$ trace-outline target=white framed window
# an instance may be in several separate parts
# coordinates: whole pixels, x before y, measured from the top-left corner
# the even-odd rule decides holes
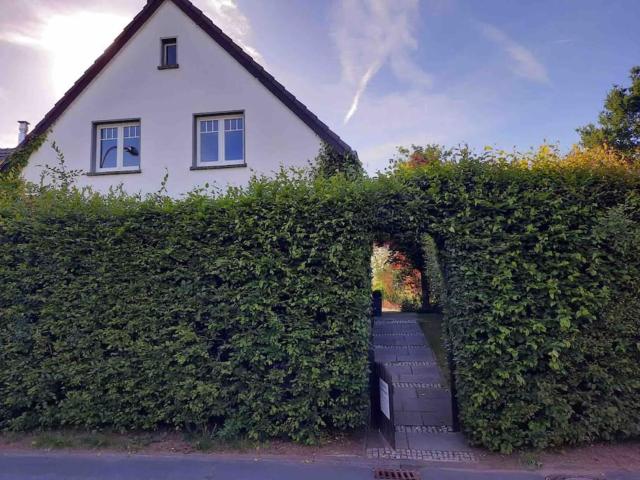
[[[119,123],[96,124],[96,146],[94,166],[95,166],[95,172],[110,172],[140,170],[141,148],[141,127],[140,122],[125,122]]]
[[[245,135],[244,114],[231,114],[229,115],[222,115],[200,116],[196,117],[196,167],[240,165],[245,165]]]
[[[173,67],[178,65],[177,54],[177,38],[165,38],[161,40],[161,66],[168,67]]]

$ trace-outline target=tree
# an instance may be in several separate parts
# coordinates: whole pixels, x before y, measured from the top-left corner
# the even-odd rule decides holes
[[[627,87],[616,85],[609,91],[604,104],[604,110],[599,114],[598,125],[590,124],[576,130],[581,135],[581,144],[588,148],[606,145],[619,151],[630,162],[640,162],[640,66],[634,66],[630,72],[631,86]]]
[[[323,142],[315,161],[312,165],[312,171],[314,176],[325,177],[330,177],[337,174],[343,174],[348,178],[354,180],[360,177],[364,176],[364,170],[356,152],[350,150],[344,154],[339,154],[334,148]]]
[[[410,148],[404,147],[398,147],[396,156],[390,160],[390,166],[391,170],[396,170],[402,168],[408,168],[410,169],[441,162],[445,160],[450,156],[451,152],[441,145],[435,144],[429,144],[425,146],[412,145]]]

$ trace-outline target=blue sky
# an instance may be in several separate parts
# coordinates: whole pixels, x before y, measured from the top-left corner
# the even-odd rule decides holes
[[[606,93],[614,83],[626,83],[629,69],[640,61],[640,1],[634,0],[324,0],[198,0],[194,2],[360,153],[361,158],[371,173],[384,167],[397,146],[435,142],[451,145],[466,142],[477,148],[488,144],[502,148],[525,150],[546,140],[567,149],[578,140],[575,128],[596,119]],[[26,119],[35,124],[143,5],[145,0],[31,0],[27,2],[0,0],[0,142],[0,147],[14,146],[18,120]]]

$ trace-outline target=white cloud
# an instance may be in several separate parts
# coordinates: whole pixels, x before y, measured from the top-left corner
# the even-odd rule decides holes
[[[236,0],[206,0],[206,2],[199,2],[206,15],[219,27],[259,63],[264,63],[263,59],[258,50],[252,44],[252,30],[250,22],[246,15],[240,9],[237,4]]]
[[[491,124],[491,120],[481,117],[483,110],[481,106],[482,101],[477,98],[478,92],[470,88],[464,92],[464,96],[456,98],[447,93],[427,93],[418,89],[379,96],[371,96],[362,104],[359,121],[350,123],[345,130],[345,135],[358,150],[359,156],[368,172],[372,174],[386,167],[390,158],[394,155],[398,146],[408,146],[412,144],[424,145],[430,143],[454,145],[482,131]]]
[[[505,50],[505,51],[513,61],[512,70],[515,74],[539,83],[549,83],[549,77],[545,67],[534,55],[529,49],[514,40],[505,33],[492,25],[486,24],[480,24],[481,31],[485,36]]]
[[[18,128],[16,125],[16,130],[14,135],[7,133],[0,133],[0,148],[12,148],[17,145],[18,135]]]
[[[3,25],[4,32],[0,32],[0,40],[41,50],[48,53],[52,63],[51,70],[54,95],[59,96],[67,90],[73,83],[110,44],[133,17],[132,5],[106,8],[103,4],[96,5],[89,11],[83,4],[71,2],[64,8],[54,3],[39,3],[28,8],[29,23],[16,22],[12,25]],[[263,60],[257,50],[251,46],[252,32],[249,20],[239,9],[235,0],[198,0],[198,4],[213,21],[246,51],[258,61]]]
[[[419,5],[418,0],[397,0],[392,2],[385,0],[341,0],[334,5],[334,29],[333,36],[339,52],[343,81],[353,92],[350,105],[344,118],[344,123],[348,123],[358,109],[363,95],[372,79],[385,64],[389,63],[392,72],[397,79],[413,86],[429,86],[432,78],[425,72],[410,57],[410,52],[416,50],[418,45],[415,35],[419,19],[418,15]]]
[[[51,79],[55,95],[59,96],[67,90],[108,46],[129,21],[128,17],[117,14],[78,10],[66,13],[55,13],[51,11],[43,10],[38,12],[38,16],[33,20],[27,33],[20,30],[8,30],[0,35],[0,40],[41,50],[48,53],[51,61]]]

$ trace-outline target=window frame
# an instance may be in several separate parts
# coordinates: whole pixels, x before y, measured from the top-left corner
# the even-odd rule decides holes
[[[166,69],[179,68],[178,57],[178,36],[172,36],[170,37],[164,37],[160,39],[160,63],[157,69]],[[168,57],[166,50],[169,45],[175,45],[175,49],[176,63],[172,64],[167,63]]]
[[[246,116],[244,110],[240,111],[235,111],[194,114],[193,135],[193,162],[191,168],[192,170],[203,169],[213,169],[243,167],[247,167],[246,134]],[[232,119],[242,119],[242,146],[243,158],[240,160],[225,160],[225,134],[224,121]],[[205,162],[201,161],[201,130],[200,121],[218,120],[218,161]]]
[[[101,121],[93,122],[92,135],[92,159],[90,173],[95,175],[104,174],[131,173],[141,173],[142,131],[142,123],[140,119],[128,119],[130,120],[106,121]],[[108,128],[118,128],[118,134],[116,148],[116,167],[100,167],[101,151],[101,131]],[[139,161],[137,166],[124,166],[124,127],[138,126],[140,130],[140,147],[138,157]]]

